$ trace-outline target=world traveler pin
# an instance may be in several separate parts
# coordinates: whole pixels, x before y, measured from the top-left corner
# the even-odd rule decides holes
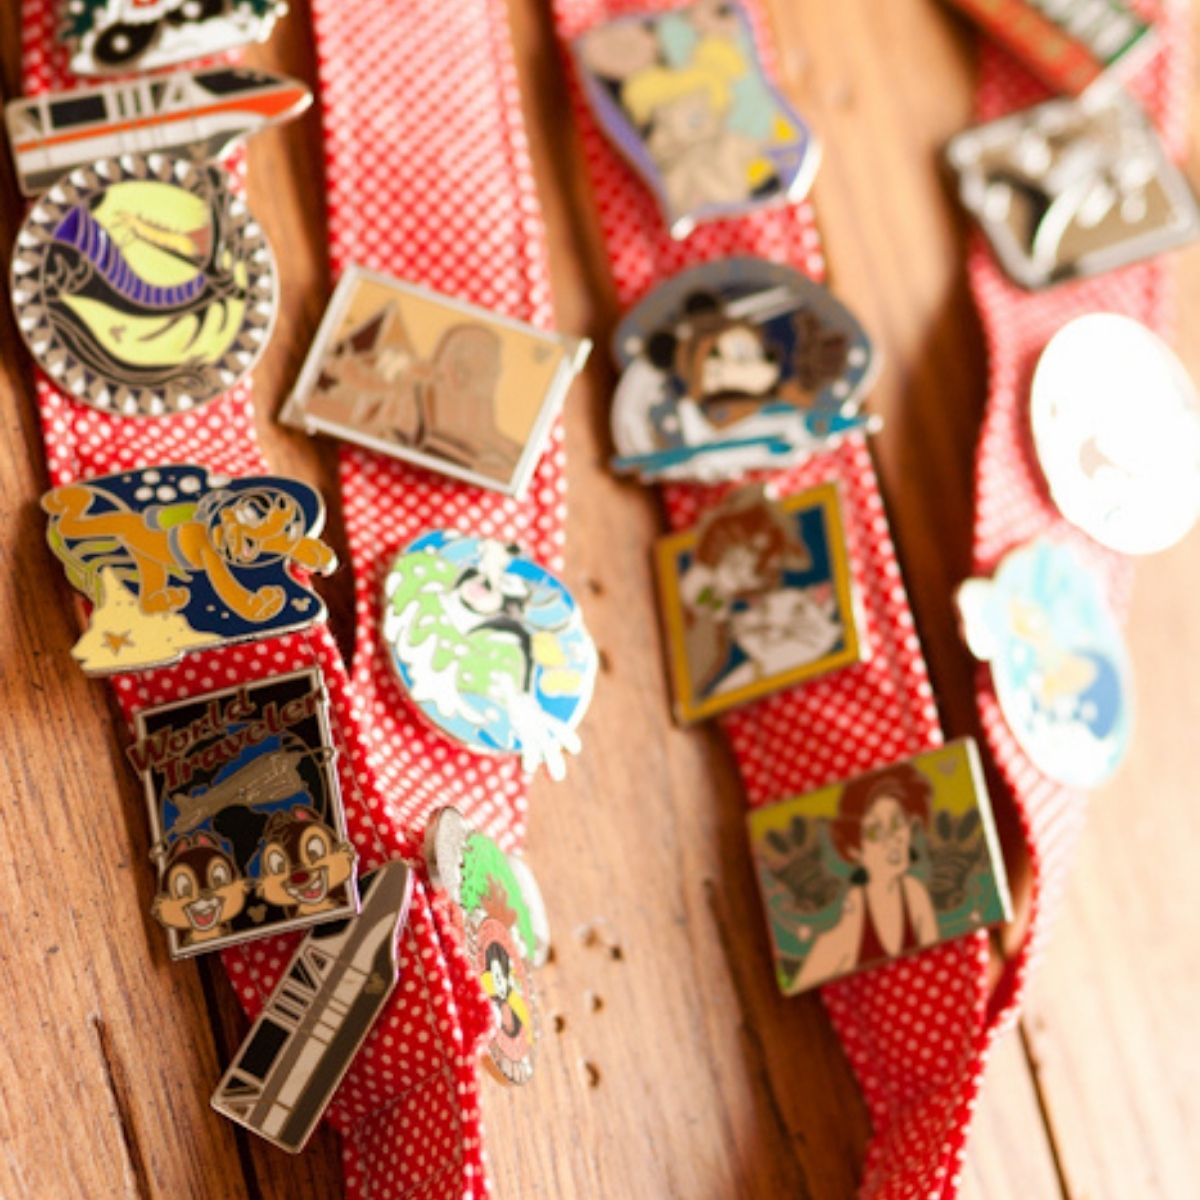
[[[681,724],[704,720],[735,707],[863,660],[866,656],[853,591],[837,484],[827,483],[776,502],[761,487],[749,486],[733,492],[705,515],[696,527],[660,539],[655,549],[659,591],[675,714]]]
[[[221,53],[266,40],[287,6],[279,0],[64,0],[60,37],[70,52],[70,68],[76,75],[89,76],[147,71]]]
[[[1043,775],[1069,787],[1086,789],[1101,785],[1113,775],[1128,749],[1132,725],[1131,673],[1122,636],[1099,582],[1073,550],[1040,539],[1010,553],[1001,562],[991,580],[973,579],[961,585],[957,598],[965,639],[974,656],[988,662],[1000,710],[1021,748]]]
[[[1004,272],[1019,285],[1033,290],[1067,279],[1103,273],[1186,244],[1200,235],[1200,209],[1184,174],[1170,161],[1158,136],[1134,101],[1117,93],[1097,104],[1057,98],[965,131],[949,141],[945,159],[957,176],[960,200],[981,226]]]
[[[475,752],[519,755],[527,772],[544,764],[553,778],[564,777],[564,755],[580,750],[576,729],[591,700],[599,658],[575,600],[561,581],[514,546],[491,539],[433,530],[417,539],[394,560],[385,580],[383,632],[396,677],[422,716],[451,738]]]
[[[277,283],[271,252],[265,237],[220,167],[157,154],[104,159],[66,175],[34,204],[17,236],[10,283],[18,328],[35,359],[62,389],[88,405],[121,416],[157,416],[189,410],[226,392],[249,372],[267,343],[276,313]]]
[[[467,954],[495,1013],[497,1023],[484,1064],[503,1081],[522,1085],[532,1077],[541,1026],[531,970],[545,961],[549,951],[549,935],[540,891],[524,861],[505,854],[495,841],[471,827],[463,815],[451,806],[435,813],[426,830],[424,854],[431,882],[461,909]]]
[[[246,67],[221,67],[109,82],[65,93],[51,93],[11,100],[4,108],[7,128],[21,189],[27,195],[41,194],[68,172],[102,159],[155,152],[217,161],[255,132],[298,116],[311,105],[311,91],[297,80]]]
[[[42,509],[48,514],[47,539],[73,587],[92,603],[87,629],[71,652],[88,674],[99,675],[171,664],[190,651],[298,630],[324,618],[325,607],[308,583],[309,573],[328,574],[336,567],[336,555],[318,537],[325,519],[321,496],[305,483],[278,476],[223,477],[193,464],[169,464],[122,472],[56,488],[42,496]]]
[[[621,371],[611,409],[615,470],[635,474],[644,481],[681,480],[712,482],[739,478],[750,471],[782,468],[830,445],[849,434],[877,428],[877,423],[862,410],[863,399],[878,370],[878,356],[858,320],[823,287],[788,267],[758,259],[741,257],[714,261],[682,272],[660,285],[627,314],[614,334],[614,354]]]
[[[1167,344],[1136,320],[1110,313],[1094,313],[1070,321],[1049,341],[1038,362],[1031,387],[1030,416],[1036,453],[1053,499],[1064,517],[1102,544],[1127,555],[1161,552],[1185,537],[1200,515],[1200,399],[1186,369]]]
[[[171,957],[177,959],[301,927],[351,916],[359,910],[356,877],[357,854],[348,839],[323,682],[317,670],[306,670],[229,688],[138,711],[134,720],[136,741],[127,754],[143,780],[151,832],[151,851],[160,876],[152,914],[167,932]]]
[[[341,277],[294,390],[279,417],[282,422],[310,433],[325,433],[472,484],[516,496],[524,494],[570,385],[590,352],[590,341],[552,333],[401,281],[351,265]]]
[[[771,938],[778,984],[784,995],[794,995],[836,978],[876,966],[1009,919],[1012,906],[977,747],[971,739],[963,739],[850,779],[754,809],[747,818],[752,854]]]
[[[811,129],[768,78],[759,59],[751,26],[741,6],[731,0],[700,0],[669,12],[624,15],[594,27],[575,40],[572,47],[583,88],[601,128],[654,193],[672,237],[685,238],[699,222],[742,214],[771,205],[800,201],[808,191],[819,164],[819,147]]]
[[[355,1057],[384,1009],[400,978],[398,943],[407,922],[413,882],[411,869],[397,860],[366,874],[361,881],[362,907],[358,917],[315,928],[305,938],[211,1097],[212,1109],[291,1154],[303,1150]]]

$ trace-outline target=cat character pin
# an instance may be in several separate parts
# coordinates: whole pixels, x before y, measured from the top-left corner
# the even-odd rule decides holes
[[[1131,674],[1123,639],[1099,582],[1073,550],[1040,539],[1005,556],[991,580],[972,579],[961,586],[957,598],[965,639],[973,655],[991,665],[991,676],[1000,710],[1021,749],[1044,775],[1066,786],[1087,790],[1110,779],[1127,752],[1132,726]]]
[[[308,432],[328,434],[440,473],[513,496],[523,495],[567,392],[590,351],[591,342],[550,333],[422,288],[352,266],[341,277],[293,393],[280,415],[281,422]]]
[[[970,738],[799,796],[756,809],[747,816],[751,848],[773,948],[778,986],[785,995],[794,995],[829,981],[1008,920],[1012,913],[1007,883],[976,746]]]
[[[230,66],[109,82],[65,93],[44,94],[12,100],[4,107],[8,134],[22,191],[31,197],[48,189],[64,174],[102,159],[156,152],[186,158],[218,161],[251,134],[302,114],[313,100],[309,89],[299,81],[252,68]]]
[[[565,772],[564,754],[579,752],[577,728],[591,700],[599,659],[574,597],[554,575],[512,546],[490,539],[436,530],[419,537],[394,560],[385,580],[383,634],[397,679],[421,715],[453,740],[476,752],[520,756],[525,770],[533,772],[543,763],[553,778],[561,779]]]
[[[960,133],[947,145],[946,160],[957,177],[960,200],[980,225],[1006,275],[1023,288],[1039,289],[1073,277],[1101,274],[1183,245],[1200,236],[1200,210],[1185,176],[1168,158],[1160,139],[1136,104],[1121,93],[1094,104],[1055,99]]]
[[[831,445],[848,434],[878,427],[861,407],[879,366],[873,346],[855,317],[824,288],[788,267],[752,258],[730,258],[684,271],[654,290],[625,316],[614,337],[614,353],[621,372],[611,411],[616,471],[636,474],[642,481],[689,480],[708,483],[739,478],[749,471],[779,469]]]
[[[158,154],[105,159],[67,174],[34,204],[17,236],[10,281],[18,328],[36,361],[65,392],[102,411],[122,416],[158,416],[192,409],[223,394],[248,374],[267,343],[276,313],[277,284],[272,256],[263,231],[233,191],[223,168]]]
[[[171,958],[178,959],[291,929],[351,916],[357,911],[356,852],[348,839],[323,684],[318,671],[307,670],[141,710],[135,716],[136,741],[127,753],[143,781],[159,878],[152,914],[167,931]]]
[[[819,162],[819,147],[810,127],[770,82],[759,59],[750,23],[741,7],[730,0],[700,0],[669,12],[622,16],[586,31],[572,45],[582,88],[602,129],[654,194],[672,237],[685,238],[698,223],[802,199],[811,185]]]
[[[394,860],[362,877],[362,909],[357,917],[313,929],[303,941],[210,1099],[214,1110],[290,1154],[302,1151],[355,1057],[383,1011],[401,976],[398,944],[407,923],[413,880],[412,871],[405,863]]]
[[[472,828],[458,810],[448,806],[437,812],[426,829],[424,855],[431,883],[455,904],[463,920],[463,933],[469,957],[496,1015],[496,1028],[489,1043],[485,1066],[502,1081],[522,1085],[532,1077],[540,1025],[531,969],[544,963],[549,955],[549,933],[545,906],[532,872],[522,858],[507,856],[493,840]]]
[[[1163,341],[1138,322],[1112,313],[1094,313],[1072,320],[1049,341],[1038,362],[1030,393],[1031,424],[1037,457],[1056,505],[1066,518],[1102,544],[1126,555],[1149,554],[1164,550],[1184,538],[1200,515],[1200,400],[1185,367]]]
[[[82,77],[145,71],[211,56],[267,40],[277,19],[287,10],[281,0],[63,0],[64,18],[59,38],[69,47],[71,71]]]
[[[64,566],[69,582],[92,603],[88,627],[71,652],[88,674],[99,675],[170,664],[186,653],[229,642],[246,641],[300,629],[324,618],[324,605],[308,584],[309,573],[329,574],[336,566],[336,556],[318,537],[325,517],[320,495],[306,484],[282,477],[258,476],[230,479],[189,463],[123,472],[53,489],[42,498],[49,545]]]
[[[676,719],[685,724],[699,721],[842,667],[862,661],[865,656],[854,597],[837,486],[829,482],[777,502],[770,499],[762,487],[746,487],[730,494],[692,529],[661,538],[655,548],[660,598]]]

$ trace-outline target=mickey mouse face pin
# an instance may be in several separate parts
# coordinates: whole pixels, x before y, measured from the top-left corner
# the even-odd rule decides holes
[[[818,146],[809,126],[770,83],[759,60],[750,24],[739,5],[728,0],[702,0],[671,12],[625,16],[594,27],[577,39],[573,46],[584,90],[604,131],[653,191],[673,237],[685,238],[698,222],[739,214],[773,204],[802,199],[812,182],[819,160]]]
[[[576,728],[589,704],[597,671],[597,654],[573,597],[555,576],[512,546],[493,540],[437,530],[422,536],[396,558],[386,578],[383,631],[397,678],[421,714],[445,734],[472,750],[495,754],[519,754],[527,771],[545,764],[553,778],[565,774],[564,755],[580,749]]]
[[[653,291],[626,316],[615,333],[614,353],[622,372],[613,400],[611,416],[617,471],[637,474],[643,481],[678,480],[713,482],[739,478],[748,472],[783,468],[853,432],[875,428],[871,418],[861,411],[862,396],[876,375],[877,363],[872,344],[854,316],[824,288],[788,267],[752,258],[718,260],[681,273]]]

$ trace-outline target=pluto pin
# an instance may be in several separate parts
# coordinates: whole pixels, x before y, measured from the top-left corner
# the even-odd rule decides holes
[[[13,100],[4,107],[7,126],[21,189],[28,196],[42,193],[66,173],[101,159],[155,152],[217,161],[250,134],[297,116],[309,107],[313,96],[300,81],[245,67],[221,67],[193,72],[179,70],[167,76],[141,77],[63,93],[45,94]]]
[[[181,958],[295,928],[349,916],[357,912],[356,853],[348,839],[322,678],[316,670],[305,670],[141,710],[135,715],[136,742],[127,753],[142,776],[160,882],[152,913],[167,931],[171,957]]]
[[[211,1097],[212,1108],[285,1151],[296,1153],[303,1149],[354,1058],[387,1003],[399,979],[398,942],[406,924],[412,889],[412,873],[406,864],[396,860],[362,877],[362,907],[358,917],[309,932]]]
[[[824,288],[788,267],[753,258],[732,258],[711,262],[678,274],[652,292],[628,313],[615,332],[614,353],[622,372],[612,403],[611,424],[617,453],[613,469],[637,474],[643,481],[688,480],[707,482],[735,479],[750,471],[778,469],[828,447],[844,436],[877,427],[860,407],[879,365],[871,343],[856,318]]]
[[[960,133],[948,145],[945,157],[957,176],[960,200],[981,226],[1005,272],[1020,286],[1036,290],[1069,278],[1102,273],[1181,246],[1200,235],[1200,210],[1185,176],[1168,158],[1160,139],[1133,101],[1119,93],[1098,104],[1055,99]]]
[[[589,704],[598,668],[597,654],[573,596],[557,578],[514,546],[489,539],[436,530],[419,537],[394,560],[385,580],[383,632],[396,676],[418,711],[439,730],[470,749],[484,753],[520,755],[526,771],[544,764],[554,779],[564,776],[564,754],[579,752],[576,729]]]
[[[1183,364],[1160,338],[1136,321],[1111,313],[1094,313],[1073,320],[1052,337],[1039,359],[1031,389],[1031,424],[1038,458],[1055,502],[1065,517],[1100,543],[1124,554],[1150,554],[1167,548],[1186,536],[1200,514],[1200,400]]]
[[[70,68],[76,75],[89,76],[145,71],[218,54],[268,39],[277,18],[287,10],[281,0],[63,0],[64,18],[60,36],[70,51]]]
[[[799,201],[807,193],[819,163],[819,147],[809,126],[768,79],[759,59],[750,22],[734,0],[697,0],[692,5],[667,12],[625,15],[591,28],[574,42],[573,49],[583,89],[603,130],[654,193],[672,237],[685,238],[699,222],[742,214],[770,205]]]
[[[991,580],[970,580],[960,587],[957,599],[966,642],[977,658],[989,662],[998,703],[1008,726],[1028,758],[1046,776],[1066,786],[1083,789],[1099,786],[1113,775],[1128,748],[1132,723],[1130,670],[1123,640],[1100,584],[1073,550],[1039,539],[1005,556]]]
[[[123,416],[157,416],[191,409],[226,392],[250,371],[267,342],[276,312],[276,278],[269,243],[220,168],[155,154],[101,160],[71,172],[35,203],[18,234],[12,265],[12,296],[18,327],[35,359],[63,390],[97,409]]]
[[[110,475],[53,489],[41,499],[48,518],[47,539],[72,585],[92,602],[88,628],[71,652],[88,674],[105,674],[170,664],[186,653],[229,642],[246,641],[303,628],[323,618],[325,607],[309,586],[307,573],[329,574],[336,566],[335,554],[318,537],[325,519],[320,494],[304,483],[276,476],[217,477],[198,465],[171,464]]]
[[[472,828],[456,808],[447,807],[437,811],[426,830],[424,854],[431,884],[444,892],[462,911],[465,941],[469,957],[494,1010],[498,1025],[489,1045],[485,1065],[503,1081],[519,1084],[531,1079],[540,1027],[531,969],[545,962],[549,952],[549,932],[544,903],[531,870],[521,859],[507,856],[493,840]]]

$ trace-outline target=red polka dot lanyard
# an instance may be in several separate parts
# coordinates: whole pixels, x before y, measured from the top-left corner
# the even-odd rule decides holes
[[[989,749],[1021,818],[1034,885],[1028,933],[994,989],[989,987],[987,934],[981,931],[823,987],[822,995],[866,1096],[873,1127],[861,1193],[876,1197],[953,1196],[958,1190],[968,1129],[990,1047],[1017,1016],[1027,973],[1043,943],[1083,811],[1080,801],[1034,769],[1000,714],[988,669],[980,666],[978,696]],[[785,495],[827,479],[839,480],[853,577],[865,604],[864,635],[873,649],[869,660],[747,706],[721,720],[737,756],[750,807],[756,807],[937,746],[943,738],[882,507],[879,486],[862,434],[772,480],[778,493]],[[978,451],[975,573],[989,575],[1005,552],[1046,531],[1082,546],[1088,539],[1070,531],[1053,508],[1023,446],[1023,410],[1034,362],[1052,333],[1077,314],[1100,310],[1124,313],[1160,330],[1166,322],[1167,271],[1156,261],[1040,293],[1027,293],[1007,282],[978,234],[969,254],[971,280],[986,327],[991,358],[990,400]],[[750,255],[785,262],[819,280],[825,273],[813,213],[808,203],[703,225],[682,241],[668,236],[655,200],[598,126],[575,73],[574,100],[601,225],[621,303],[627,308],[680,269],[725,256]],[[1143,14],[1157,18],[1163,52],[1143,67],[1131,90],[1165,131],[1169,151],[1179,157],[1186,71],[1186,6],[1176,3]],[[979,114],[987,119],[1044,98],[1047,93],[1013,59],[990,45],[984,48]],[[554,0],[557,28],[565,46],[607,20],[675,8],[641,0]],[[686,527],[719,499],[719,491],[672,485],[664,490],[670,524]],[[1128,564],[1088,544],[1089,561],[1099,564],[1113,600],[1124,601]],[[754,5],[748,5],[757,43],[769,66],[770,40]]]

